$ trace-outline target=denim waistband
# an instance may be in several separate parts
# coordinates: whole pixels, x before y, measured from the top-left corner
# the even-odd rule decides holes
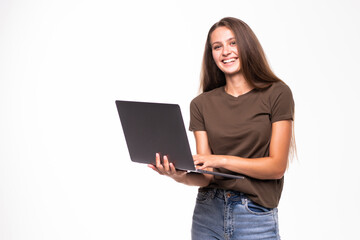
[[[241,201],[243,204],[245,200],[249,200],[249,199],[244,193],[236,191],[230,190],[219,189],[213,188],[199,188],[199,192],[208,192],[206,193],[210,195],[208,196],[212,198],[216,197],[228,201],[226,200],[237,201]]]

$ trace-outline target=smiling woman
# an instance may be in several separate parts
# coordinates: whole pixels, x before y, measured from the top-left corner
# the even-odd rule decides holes
[[[290,88],[271,71],[260,43],[248,25],[239,19],[233,18],[224,18],[210,28],[206,42],[202,68],[201,85],[203,93],[192,100],[190,107],[190,130],[194,132],[196,143],[197,155],[193,156],[194,164],[200,169],[230,174],[237,174],[246,175],[245,179],[232,179],[204,174],[194,175],[176,170],[174,164],[165,156],[163,163],[156,154],[156,166],[150,165],[152,169],[163,175],[169,176],[178,182],[190,185],[200,186],[193,217],[192,232],[192,240],[215,239],[279,239],[277,207],[280,199],[284,181],[283,176],[288,164],[288,158],[292,134],[292,125],[294,109],[294,102]]]

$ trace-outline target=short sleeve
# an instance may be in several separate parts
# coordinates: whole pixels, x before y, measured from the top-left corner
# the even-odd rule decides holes
[[[293,120],[294,118],[294,102],[292,93],[290,88],[286,85],[282,83],[276,86],[270,97],[271,105],[271,121],[272,123],[277,121],[286,120]]]
[[[203,131],[207,130],[205,128],[204,120],[203,116],[199,107],[199,98],[196,98],[192,100],[190,104],[190,119],[189,130],[192,131]]]

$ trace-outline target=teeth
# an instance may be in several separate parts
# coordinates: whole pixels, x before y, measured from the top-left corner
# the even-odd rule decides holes
[[[226,60],[223,60],[224,63],[234,62],[236,60],[234,59],[230,59]]]

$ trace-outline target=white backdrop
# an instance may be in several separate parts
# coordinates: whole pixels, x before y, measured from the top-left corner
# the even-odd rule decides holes
[[[360,43],[360,3],[354,0],[322,1],[183,1],[178,1],[54,0],[1,0],[0,5],[0,239],[8,240],[75,239],[190,239],[191,218],[197,189],[177,184],[170,179],[157,175],[145,166],[130,162],[114,102],[118,99],[178,103],[182,108],[186,127],[189,121],[188,104],[197,93],[201,60],[207,32],[211,25],[225,16],[237,17],[247,22],[257,35],[276,74],[292,88],[296,104],[296,135],[299,160],[295,160],[286,174],[285,186],[279,208],[280,230],[283,239],[360,239],[358,218],[360,197],[359,156],[358,94]],[[195,147],[190,131],[191,147]]]

